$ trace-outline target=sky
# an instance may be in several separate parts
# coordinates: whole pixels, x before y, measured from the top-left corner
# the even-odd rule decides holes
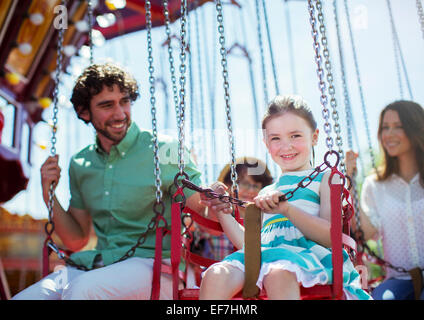
[[[320,164],[326,151],[320,95],[307,1],[266,0],[266,7],[272,50],[270,52],[262,10],[261,15],[262,54],[265,65],[265,73],[262,68],[255,4],[254,0],[239,0],[242,10],[232,5],[224,5],[225,47],[229,48],[236,44],[246,47],[252,62],[254,92],[249,71],[249,64],[240,49],[232,51],[227,58],[232,126],[234,134],[236,157],[248,155],[267,161],[275,177],[279,172],[267,156],[258,128],[266,105],[266,96],[270,100],[277,94],[299,94],[307,101],[318,123],[320,138],[316,151],[315,164]],[[401,64],[396,64],[392,29],[386,0],[362,0],[348,1],[358,67],[356,72],[343,0],[337,0],[338,14],[347,83],[358,140],[354,140],[353,150],[361,152],[365,174],[370,166],[366,121],[372,146],[378,152],[376,134],[379,113],[386,104],[399,99],[411,99]],[[211,183],[216,179],[220,169],[230,160],[221,61],[217,40],[216,11],[212,2],[189,14],[192,74],[187,67],[185,145],[194,148],[200,169],[205,173],[204,184]],[[67,169],[72,155],[94,141],[94,129],[77,119],[69,100],[75,79],[90,62],[82,50],[81,57],[73,57],[68,68],[70,75],[63,75],[60,90],[60,108],[58,116],[57,150],[62,173],[56,194],[63,207],[68,208],[69,196]],[[100,38],[94,49],[94,62],[112,61],[130,70],[140,85],[141,98],[132,106],[132,118],[142,128],[151,129],[151,113],[148,72],[146,31],[141,31],[103,42]],[[424,82],[424,36],[421,32],[415,0],[390,0],[393,18],[409,81],[413,100],[424,106],[424,90],[420,90],[420,84]],[[19,214],[29,213],[36,218],[47,218],[47,210],[41,197],[40,167],[50,153],[51,127],[43,122],[34,127],[34,144],[29,186],[5,204],[4,208]],[[177,136],[174,106],[172,95],[167,49],[162,46],[166,36],[164,26],[152,30],[154,77],[166,81],[168,88],[168,101],[160,81],[156,81],[155,93],[159,133]],[[348,149],[345,108],[333,7],[333,1],[322,1],[338,112],[342,129],[343,151]],[[179,44],[174,40],[173,53],[179,81]],[[275,89],[271,55],[272,51],[279,90]],[[171,24],[172,33],[179,36],[180,22]],[[44,111],[43,118],[48,121],[52,116],[52,107]],[[215,129],[212,128],[211,98],[214,102]],[[357,78],[358,71],[363,98],[362,104]],[[287,23],[287,11],[290,17],[290,38]],[[212,136],[216,137],[216,147],[212,148]],[[36,144],[46,145],[47,149],[38,148]],[[401,87],[398,79],[401,74]]]

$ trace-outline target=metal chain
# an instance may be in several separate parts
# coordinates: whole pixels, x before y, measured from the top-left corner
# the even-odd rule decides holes
[[[226,107],[226,113],[227,129],[230,149],[231,161],[230,170],[231,168],[232,193],[237,197],[238,193],[237,176],[236,168],[235,147],[232,125],[230,99],[227,62],[226,56],[227,52],[225,45],[225,34],[223,22],[223,17],[221,0],[217,0],[216,3],[217,16],[219,37],[221,60],[222,72],[223,79],[224,95]]]
[[[205,194],[206,197],[213,199],[218,199],[222,202],[227,203],[231,203],[239,206],[244,207],[248,202],[242,200],[237,198],[238,197],[233,197],[226,194],[220,194],[215,192],[211,189],[207,188],[206,189],[198,186],[194,184],[187,179],[182,179],[181,181],[183,186],[194,191]]]
[[[88,15],[89,33],[88,32],[89,39],[90,57],[90,64],[91,66],[94,62],[93,43],[92,39],[93,37],[92,32],[93,34],[93,9],[92,0],[88,0]]]
[[[163,206],[161,184],[162,186],[160,175],[160,167],[158,139],[157,125],[156,112],[156,108],[155,87],[155,83],[152,48],[152,42],[151,31],[152,27],[151,10],[151,4],[149,0],[145,0],[146,18],[147,42],[149,70],[150,96],[151,109],[152,121],[153,149],[154,155],[154,162],[155,184],[156,190],[155,194],[156,198],[156,204]]]
[[[338,152],[340,156],[340,168],[342,173],[345,174],[346,168],[344,161],[343,143],[341,133],[341,127],[339,123],[339,117],[337,109],[337,104],[335,92],[335,88],[333,82],[332,66],[331,65],[330,54],[328,46],[328,41],[326,35],[326,28],[324,19],[324,15],[322,9],[322,4],[320,0],[316,0],[316,8],[318,12],[317,16],[319,23],[319,31],[321,34],[321,42],[323,49],[323,54],[325,61],[324,63],[327,74],[328,90],[330,97],[330,105],[332,109],[333,129],[335,133],[336,137],[336,144],[338,148]]]
[[[180,121],[180,109],[178,95],[178,90],[176,80],[174,62],[173,53],[173,49],[171,43],[172,36],[171,38],[170,22],[168,4],[168,0],[163,0],[164,13],[165,23],[165,28],[167,39],[168,58],[170,70],[172,86],[173,97],[176,115],[177,121],[178,124]]]
[[[337,37],[341,74],[343,89],[344,102],[345,106],[346,118],[347,129],[348,143],[349,148],[352,149],[353,147],[352,131],[353,119],[352,115],[351,104],[346,77],[345,68],[344,57],[341,38],[341,34],[338,16],[337,4],[337,0],[333,0],[333,11],[335,22]]]
[[[392,33],[392,39],[394,55],[395,64],[396,70],[396,74],[398,82],[400,97],[403,101],[404,97],[404,92],[402,80],[400,61],[399,52],[397,43],[396,38],[396,30],[394,24],[393,16],[392,14],[390,2],[386,2],[388,8],[391,27]]]
[[[352,129],[355,128],[354,120],[351,107],[351,103],[348,88],[346,77],[345,68],[344,58],[339,21],[338,17],[337,0],[333,0],[333,10],[334,16],[337,35],[340,64],[340,65],[344,99],[345,107],[348,141],[348,148],[353,149]],[[350,193],[352,197],[352,203],[354,210],[355,215],[354,216],[357,226],[360,225],[359,218],[359,204],[358,199],[356,191],[356,174],[354,173],[350,179],[352,187]],[[364,173],[362,170],[362,174],[364,177]]]
[[[242,50],[248,62],[249,73],[251,90],[252,94],[253,101],[254,117],[254,127],[255,129],[259,128],[260,122],[260,115],[259,108],[257,100],[256,89],[255,79],[254,75],[252,58],[250,57],[247,46],[248,46],[247,40],[246,29],[247,31],[244,15],[245,10],[240,7],[238,11],[239,13],[239,17],[241,29],[242,41],[242,45],[238,45]],[[228,52],[229,54],[232,48]],[[236,45],[236,44],[232,46],[234,47]]]
[[[324,162],[320,165],[316,167],[315,168],[313,172],[301,180],[297,185],[295,189],[289,191],[280,197],[280,201],[286,201],[293,197],[295,192],[300,188],[305,188],[311,184],[314,179],[318,176],[318,174],[324,171],[328,168],[337,168],[341,158],[339,153],[338,153],[334,151],[327,151],[324,157]],[[333,154],[336,156],[336,161],[334,165],[332,165],[328,159],[328,157]]]
[[[354,40],[350,16],[348,5],[346,0],[344,0],[344,7],[346,15],[349,33],[352,50],[356,76],[360,97],[362,112],[364,120],[369,151],[371,159],[372,167],[377,170],[376,164],[375,157],[372,144],[368,119],[364,96],[362,88],[361,80],[357,55],[356,48]]]
[[[315,9],[312,3],[312,0],[308,0],[308,8],[310,16],[310,22],[312,29],[313,44],[315,53],[315,61],[317,65],[317,73],[319,80],[319,89],[321,93],[320,100],[322,107],[322,114],[324,121],[324,131],[326,135],[326,143],[328,150],[332,151],[334,143],[333,139],[331,135],[332,127],[330,121],[329,123],[330,114],[329,110],[327,106],[328,102],[327,96],[325,92],[326,88],[326,84],[324,80],[324,70],[322,66],[322,57],[320,51],[319,35],[316,26]]]
[[[395,55],[396,63],[399,64],[399,59],[403,70],[404,75],[406,84],[410,97],[411,100],[413,100],[413,96],[411,87],[407,71],[403,53],[401,47],[399,38],[397,30],[395,24],[391,6],[390,0],[386,0],[386,3],[388,8],[391,27],[392,31],[392,35],[394,46]],[[401,90],[401,94],[403,97],[403,90],[402,85],[400,82]],[[400,72],[400,70],[398,70],[399,74],[398,76],[399,80],[400,81],[401,81]],[[397,68],[400,69],[399,65]]]
[[[201,126],[205,131],[206,127],[206,123],[205,116],[206,118],[205,104],[203,90],[204,86],[203,85],[203,79],[201,57],[201,50],[200,29],[199,27],[200,21],[198,9],[199,7],[199,1],[197,0],[195,2],[196,9],[194,10],[195,18],[195,29],[196,43],[197,53],[198,75],[198,79],[199,96],[200,100],[199,102],[200,110]],[[208,163],[206,160],[204,166],[204,171],[205,183],[208,184],[208,178],[209,174],[208,169]],[[203,135],[204,143],[204,148],[208,147],[207,146],[206,135]],[[190,55],[193,54],[191,50]],[[190,47],[193,48],[193,46]]]
[[[291,23],[291,19],[290,10],[288,2],[289,1],[283,0],[284,4],[285,17],[286,27],[288,46],[288,50],[290,66],[291,75],[292,89],[293,93],[296,94],[298,93],[297,80],[295,67],[294,50],[293,39],[292,35],[293,35]]]
[[[276,95],[280,93],[279,81],[278,83],[277,69],[275,64],[275,60],[273,50],[271,39],[271,32],[270,32],[268,16],[266,7],[265,0],[262,0],[262,7],[264,15],[264,18],[267,36],[269,52],[270,52],[271,63],[274,80],[274,83]]]
[[[156,100],[154,96],[155,90],[155,79],[153,75],[154,70],[153,65],[152,45],[151,36],[151,14],[150,10],[151,6],[150,1],[146,0],[145,4],[147,33],[149,70],[149,78],[151,98],[150,97],[151,106],[153,134],[153,144],[155,171],[156,201],[153,207],[154,215],[149,223],[145,232],[141,233],[135,245],[134,245],[118,260],[113,263],[116,263],[125,260],[133,256],[137,248],[141,246],[146,240],[149,232],[153,232],[159,225],[160,221],[164,222],[166,229],[167,227],[167,223],[163,216],[165,208],[162,197],[159,161],[158,148],[156,114],[156,109],[155,104]],[[55,243],[51,241],[48,245],[53,251],[57,253],[59,257],[65,261],[67,265],[74,267],[80,270],[87,271],[94,269],[96,267],[89,268],[84,265],[78,264],[70,258],[65,256],[63,252],[59,249]],[[54,95],[57,95],[56,89],[57,87],[60,70],[60,68],[56,70],[56,79],[57,83],[55,89]],[[59,39],[58,51],[62,48],[63,36],[63,32]],[[58,65],[61,66],[61,57],[58,61]],[[54,147],[56,141],[52,139],[52,143]],[[52,154],[55,154],[56,150],[52,148]],[[53,114],[57,119],[57,112]],[[49,215],[49,222],[50,220],[50,213]]]
[[[58,118],[58,101],[60,78],[61,72],[62,70],[63,56],[64,28],[58,28],[58,43],[56,55],[56,69],[54,81],[53,102],[52,132],[50,153],[51,157],[56,157],[56,146],[57,138],[56,138]],[[49,238],[50,238],[54,231],[55,227],[53,219],[53,213],[55,188],[55,184],[56,183],[52,182],[49,189],[48,212],[48,220],[45,225],[45,231]],[[62,0],[61,4],[65,6],[65,2],[66,1]]]
[[[420,26],[423,38],[424,38],[424,12],[423,7],[421,1],[422,0],[416,0],[416,4],[419,21]]]
[[[344,100],[347,130],[348,146],[351,149],[353,149],[353,141],[352,136],[354,135],[356,141],[359,145],[359,140],[356,128],[354,116],[352,110],[351,103],[346,76],[344,57],[343,50],[342,37],[339,22],[338,15],[337,0],[333,0],[333,12],[334,16],[337,35],[338,46],[340,66]],[[363,159],[361,155],[359,155],[359,160],[362,168],[364,168]],[[364,171],[365,170],[361,170],[362,178],[365,178]]]
[[[215,121],[216,122],[215,102],[216,84],[216,72],[217,52],[216,47],[217,41],[216,28],[217,21],[213,17],[212,22],[212,26],[211,30],[212,34],[212,48],[208,47],[207,36],[207,30],[206,23],[201,23],[203,37],[204,51],[206,63],[206,67],[205,69],[206,73],[208,94],[210,109],[211,129],[214,130],[216,129]],[[213,150],[211,155],[212,169],[213,172],[212,177],[216,176],[215,172],[217,171],[215,166],[217,154],[216,149],[216,140],[215,135],[211,135],[211,150]],[[201,16],[201,21],[206,21],[205,12],[207,7],[205,5],[201,10],[202,18]],[[212,51],[212,56],[210,59],[209,51]]]
[[[52,132],[51,143],[51,148],[50,153],[53,158],[57,154],[56,145],[57,140],[56,138],[58,118],[58,101],[60,78],[61,73],[63,65],[63,50],[64,36],[65,30],[62,28],[58,28],[58,38],[55,75],[54,81],[53,102]],[[54,203],[55,187],[54,183],[52,183],[49,190],[48,211],[48,220],[45,225],[45,231],[48,237],[47,246],[53,251],[58,254],[58,258],[66,260],[68,259],[65,255],[57,246],[52,238],[55,227],[53,219],[54,212],[53,211]],[[64,0],[62,0],[61,5],[66,5]]]
[[[187,46],[186,41],[186,34],[187,12],[187,0],[181,0],[181,13],[180,42],[180,80],[179,78],[180,85],[179,100],[180,106],[179,108],[180,112],[180,116],[177,123],[178,129],[178,138],[179,142],[178,155],[178,160],[179,174],[183,175],[185,166],[184,161],[184,141],[185,135],[184,131],[185,115],[185,101],[186,95],[185,90],[186,78],[185,74],[186,70],[186,50]]]
[[[286,201],[293,197],[295,193],[298,189],[308,187],[319,174],[324,171],[328,168],[336,168],[339,163],[340,159],[340,155],[336,152],[332,151],[328,151],[324,157],[324,162],[320,165],[315,168],[309,175],[305,177],[296,185],[295,189],[289,191],[281,196],[279,197],[280,201]],[[225,194],[219,194],[215,192],[211,189],[205,189],[198,186],[194,184],[187,179],[183,179],[182,184],[183,186],[200,193],[204,193],[206,197],[211,198],[215,198],[225,203],[231,203],[243,207],[250,202],[244,201],[235,197],[230,196]],[[336,157],[335,164],[331,164],[328,157],[332,155],[333,153]]]
[[[192,18],[188,14],[187,21],[187,30],[188,38],[187,42],[188,54],[189,84],[189,94],[190,100],[189,107],[189,118],[190,126],[189,124],[190,132],[190,150],[195,150],[194,144],[195,140],[194,131],[194,124],[195,120],[194,107],[196,104],[197,97],[194,91],[193,56],[193,51],[191,50],[192,42],[192,29],[191,22]]]
[[[257,30],[260,53],[261,60],[262,82],[262,86],[264,94],[265,105],[269,104],[269,99],[267,83],[266,71],[266,67],[264,53],[262,34],[261,23],[260,15],[259,0],[255,0],[256,15],[257,21]]]

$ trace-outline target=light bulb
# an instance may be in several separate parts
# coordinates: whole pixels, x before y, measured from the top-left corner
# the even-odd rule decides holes
[[[44,21],[44,16],[40,13],[34,13],[30,15],[29,18],[32,24],[36,25],[37,26],[41,25]]]
[[[17,85],[20,81],[20,77],[18,73],[14,72],[7,72],[5,76],[6,80],[12,85]]]
[[[98,30],[95,30],[95,28],[92,32],[92,41],[95,46],[99,47],[104,45],[105,41],[105,39],[102,33]]]
[[[75,26],[78,31],[82,33],[90,31],[89,30],[89,26],[88,22],[84,20],[80,20],[75,23]]]
[[[126,1],[124,0],[106,0],[105,3],[109,10],[113,11],[118,9],[122,9],[125,8],[126,4]]]
[[[18,45],[18,48],[21,53],[25,55],[27,55],[31,53],[32,51],[32,45],[29,43],[22,43]]]
[[[63,49],[64,54],[68,57],[72,57],[74,54],[75,56],[75,54],[77,50],[75,46],[71,45],[66,45]]]
[[[44,98],[40,98],[38,101],[40,105],[43,109],[45,109],[49,107],[51,105],[52,101],[49,97],[42,97]]]

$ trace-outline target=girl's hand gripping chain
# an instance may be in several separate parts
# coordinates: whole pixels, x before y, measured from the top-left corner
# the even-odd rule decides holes
[[[289,206],[287,201],[283,201],[284,194],[282,192],[278,191],[273,191],[265,194],[259,195],[256,197],[254,199],[256,206],[266,213],[286,213],[288,210],[288,206]]]

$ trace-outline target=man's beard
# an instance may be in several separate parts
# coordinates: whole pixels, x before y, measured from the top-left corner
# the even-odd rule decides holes
[[[111,126],[112,124],[118,122],[116,121],[110,121],[105,124],[104,128],[101,128],[93,122],[92,123],[93,126],[98,134],[100,134],[105,137],[114,142],[114,144],[117,144],[122,141],[123,138],[125,137],[130,125],[130,121],[127,117],[123,122],[125,122],[126,129],[120,134],[115,134],[108,131],[107,128]]]

